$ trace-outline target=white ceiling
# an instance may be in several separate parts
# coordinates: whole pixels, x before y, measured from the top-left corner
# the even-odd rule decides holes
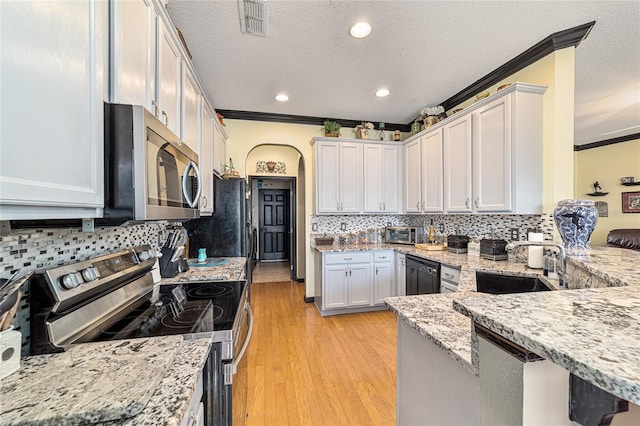
[[[168,11],[176,26],[180,29],[193,56],[194,66],[214,106],[219,109],[250,111],[407,124],[412,121],[423,107],[437,105],[553,33],[594,21],[595,25],[588,37],[576,49],[575,106],[575,145],[589,143],[640,132],[640,1],[428,1],[268,0],[267,37],[253,36],[240,32],[239,3],[235,0],[169,0]],[[364,19],[371,23],[374,32],[367,38],[359,41],[348,36],[349,25]],[[391,96],[377,99],[374,94],[379,87],[390,88]],[[285,103],[274,101],[274,95],[280,92],[288,93],[290,100]]]

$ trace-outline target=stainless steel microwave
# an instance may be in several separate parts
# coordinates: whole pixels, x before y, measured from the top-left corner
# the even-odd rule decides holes
[[[415,244],[423,242],[423,227],[414,227],[402,226],[400,227],[385,227],[385,242],[389,243],[408,244]]]
[[[138,105],[113,104],[105,103],[105,135],[104,146],[105,192],[104,223],[117,224],[132,220],[186,220],[200,217],[198,203],[201,190],[201,181],[198,166],[198,155],[146,109]]]

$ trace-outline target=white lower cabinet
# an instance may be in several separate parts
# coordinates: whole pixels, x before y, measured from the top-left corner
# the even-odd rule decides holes
[[[374,292],[373,303],[376,305],[380,305],[384,304],[384,298],[394,295],[394,251],[376,251],[374,254],[373,275],[374,281]]]
[[[385,309],[383,299],[393,295],[395,283],[394,274],[394,251],[359,251],[355,252],[323,253],[315,252],[315,289],[316,293],[314,300],[322,316],[344,313]]]
[[[347,287],[348,291],[347,306],[350,307],[356,307],[369,306],[371,303],[371,266],[368,262],[367,264],[358,264],[347,267],[348,271],[348,276]]]
[[[401,253],[395,252],[395,284],[396,290],[394,296],[406,296],[406,271],[405,254]]]
[[[0,2],[0,26],[2,30],[2,52],[0,58],[1,91],[0,138],[0,220],[22,219],[88,218],[102,216],[103,198],[103,103],[107,96],[108,2],[81,1],[49,2]]]

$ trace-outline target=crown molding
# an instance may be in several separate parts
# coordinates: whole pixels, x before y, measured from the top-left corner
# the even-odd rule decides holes
[[[323,126],[326,119],[336,120],[342,127],[348,128],[352,128],[362,123],[362,120],[356,120],[337,118],[318,117],[260,112],[220,109],[215,110],[219,113],[226,119],[232,119],[256,121],[285,123],[292,124],[316,125]],[[389,123],[385,122],[385,131],[392,131],[399,130],[403,132],[410,132],[410,125],[394,123]]]
[[[447,111],[465,101],[475,95],[485,90],[557,50],[572,46],[577,47],[581,41],[588,36],[596,21],[593,21],[588,23],[552,34],[517,56],[473,83],[444,101],[440,103]]]
[[[627,135],[618,137],[591,143],[579,145],[574,145],[574,151],[581,151],[600,147],[624,142],[634,140],[640,139],[640,133],[635,133]]]

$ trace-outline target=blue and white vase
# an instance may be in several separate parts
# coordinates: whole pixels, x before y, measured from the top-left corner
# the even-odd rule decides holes
[[[598,212],[593,200],[577,200],[567,199],[558,202],[558,206],[554,210],[554,219],[565,246],[569,250],[573,250],[588,249],[590,237],[596,225],[598,217]]]

